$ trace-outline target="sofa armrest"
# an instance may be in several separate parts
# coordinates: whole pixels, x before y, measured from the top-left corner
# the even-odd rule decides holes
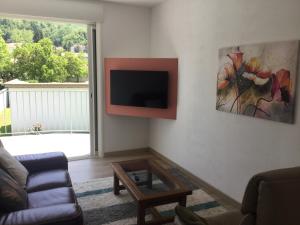
[[[79,206],[75,204],[63,204],[61,205],[52,206],[46,207],[29,209],[13,212],[5,214],[0,217],[0,224],[3,225],[41,225],[39,224],[48,225],[83,225],[83,219],[82,212]]]
[[[30,173],[48,170],[60,169],[64,169],[67,170],[68,168],[68,161],[64,153],[60,152],[53,152],[51,153],[34,154],[15,156],[15,157],[20,163],[24,165],[24,166],[29,172]]]

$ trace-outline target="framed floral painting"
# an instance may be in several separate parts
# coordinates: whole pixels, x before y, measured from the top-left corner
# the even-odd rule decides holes
[[[284,42],[277,42],[239,46],[220,49],[219,54],[219,69],[217,77],[217,100],[216,109],[222,111],[234,113],[271,120],[288,123],[294,123],[295,96],[299,41],[286,41]]]

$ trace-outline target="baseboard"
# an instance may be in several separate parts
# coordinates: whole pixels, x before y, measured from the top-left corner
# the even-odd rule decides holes
[[[224,193],[218,189],[204,181],[195,175],[185,169],[179,165],[168,158],[157,151],[151,148],[149,148],[148,151],[149,151],[156,156],[161,159],[168,162],[169,163],[177,168],[188,177],[189,177],[201,186],[211,195],[216,195],[212,197],[214,197],[224,205],[229,206],[228,208],[234,207],[234,209],[240,209],[241,205],[241,204]]]
[[[77,161],[91,159],[97,159],[102,158],[96,155],[85,155],[83,156],[78,156],[72,157],[68,157],[68,162]]]
[[[136,149],[130,149],[118,151],[108,152],[104,152],[103,156],[104,158],[109,157],[114,157],[118,156],[131,155],[143,153],[148,153],[152,151],[148,148],[138,148]]]
[[[82,160],[94,158],[90,155],[83,155],[85,156],[80,156],[68,157],[68,160],[69,162],[74,161]]]

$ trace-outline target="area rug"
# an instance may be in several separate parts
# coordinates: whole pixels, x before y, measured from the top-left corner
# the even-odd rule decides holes
[[[122,190],[119,196],[115,196],[113,192],[113,177],[108,177],[106,178],[96,179],[81,183],[75,183],[74,188],[80,205],[83,211],[85,223],[87,225],[129,225],[136,224],[136,205],[129,193],[125,190]],[[213,198],[205,192],[198,186],[194,184],[178,170],[173,168],[169,171],[193,190],[193,194],[187,197],[187,207],[189,208],[199,215],[206,217],[223,213],[227,210],[222,206]],[[160,213],[165,216],[174,215],[174,208],[176,205],[175,203],[157,207]],[[151,215],[147,214],[146,220],[151,220]],[[159,182],[154,182],[154,185],[159,185]]]

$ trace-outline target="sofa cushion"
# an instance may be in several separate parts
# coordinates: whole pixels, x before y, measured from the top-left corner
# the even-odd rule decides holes
[[[49,170],[51,171],[46,171],[34,173],[29,175],[28,177],[27,184],[26,188],[28,193],[33,192],[41,191],[54,188],[65,187],[70,187],[72,186],[70,178],[68,171],[64,170]]]
[[[23,188],[10,176],[4,171],[5,170],[0,169],[0,211],[5,212],[11,212],[24,209],[27,208],[27,194]]]
[[[0,139],[0,167],[4,170],[12,177],[23,187],[25,188],[28,175],[28,172],[26,168],[17,160],[6,151]]]
[[[7,225],[84,225],[83,219],[82,212],[80,208],[77,204],[62,204],[60,205],[53,206],[38,208],[28,209],[10,213],[6,214],[0,216],[0,224]]]
[[[30,193],[28,195],[28,208],[37,208],[50,206],[55,205],[72,203],[76,203],[76,198],[73,189],[68,187],[64,187],[62,188],[58,188],[42,191]]]
[[[32,154],[20,155],[14,157],[28,170],[30,174],[33,173],[44,171],[54,170],[59,169],[64,170],[68,170],[68,161],[64,153],[62,152],[51,152],[47,153]]]

